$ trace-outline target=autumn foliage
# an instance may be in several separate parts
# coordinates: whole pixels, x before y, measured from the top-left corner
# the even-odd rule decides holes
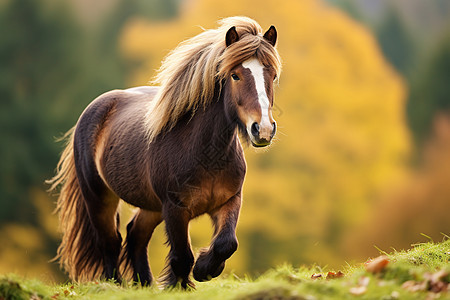
[[[248,172],[244,186],[243,204],[238,229],[239,249],[227,263],[227,272],[256,274],[286,262],[296,267],[305,264],[340,269],[345,262],[360,262],[380,254],[374,245],[383,250],[409,248],[412,243],[427,240],[423,233],[438,241],[442,239],[442,232],[449,235],[450,187],[450,118],[448,114],[446,84],[449,47],[439,48],[441,58],[432,63],[418,94],[384,58],[373,32],[323,0],[245,0],[211,1],[207,0],[101,1],[95,8],[89,1],[71,0],[66,3],[82,8],[80,19],[96,19],[94,11],[111,10],[110,22],[97,20],[104,28],[85,23],[88,40],[78,40],[73,21],[55,8],[54,21],[49,17],[54,0],[13,0],[0,5],[0,20],[5,33],[0,36],[0,44],[8,55],[0,54],[4,79],[0,90],[5,100],[1,109],[3,125],[2,198],[0,225],[0,272],[17,272],[57,279],[64,279],[56,264],[47,263],[55,254],[60,238],[56,217],[52,214],[55,198],[45,193],[44,178],[50,178],[62,145],[52,139],[70,128],[90,101],[106,90],[148,84],[165,55],[182,41],[199,33],[205,28],[216,28],[219,18],[242,15],[255,19],[265,30],[274,24],[278,31],[278,49],[283,61],[283,69],[275,90],[274,116],[278,125],[278,132],[271,148],[262,150],[246,149]],[[149,246],[150,264],[155,275],[163,268],[166,252],[164,229],[160,225]],[[208,217],[191,222],[191,237],[195,252],[209,244],[212,232]],[[168,7],[167,13],[150,22],[148,14],[131,13],[138,3],[157,14]],[[406,119],[408,114],[414,135],[421,132],[421,150],[413,143]],[[355,294],[366,292],[369,283],[364,277],[353,287]],[[122,205],[122,231],[132,215],[129,206]],[[14,4],[16,15],[3,10],[7,3]],[[430,123],[430,132],[421,120]]]

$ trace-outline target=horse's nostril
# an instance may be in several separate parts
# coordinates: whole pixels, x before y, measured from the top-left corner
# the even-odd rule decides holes
[[[258,137],[259,135],[259,133],[260,127],[258,123],[254,122],[251,127],[251,132],[253,136]]]
[[[275,134],[276,132],[276,122],[273,122],[272,125],[273,129],[271,134],[272,138]]]

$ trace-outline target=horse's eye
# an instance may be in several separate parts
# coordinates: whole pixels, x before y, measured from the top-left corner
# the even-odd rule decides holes
[[[277,75],[275,75],[273,81],[275,81],[277,79]]]
[[[231,74],[232,79],[236,81],[239,80],[240,80],[239,76],[235,74]]]

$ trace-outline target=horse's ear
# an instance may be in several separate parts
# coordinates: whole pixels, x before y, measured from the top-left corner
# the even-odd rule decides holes
[[[235,26],[233,26],[227,31],[226,36],[226,45],[227,47],[236,42],[239,40],[239,36],[236,30]]]
[[[277,33],[276,29],[273,25],[265,32],[264,37],[272,46],[275,46],[277,39]]]

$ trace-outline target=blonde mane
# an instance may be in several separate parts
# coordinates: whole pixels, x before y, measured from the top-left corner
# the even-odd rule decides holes
[[[213,100],[217,83],[221,83],[223,79],[228,78],[230,72],[233,67],[255,55],[264,65],[274,67],[279,76],[281,69],[280,58],[275,48],[263,38],[263,33],[259,23],[247,17],[230,17],[218,21],[220,28],[207,30],[189,39],[182,42],[166,56],[152,83],[161,87],[153,100],[149,102],[145,121],[145,127],[147,131],[147,136],[150,142],[160,133],[164,130],[170,130],[184,114],[190,111],[194,114],[199,107],[205,108]],[[240,39],[226,48],[225,38],[227,31],[235,25]]]

